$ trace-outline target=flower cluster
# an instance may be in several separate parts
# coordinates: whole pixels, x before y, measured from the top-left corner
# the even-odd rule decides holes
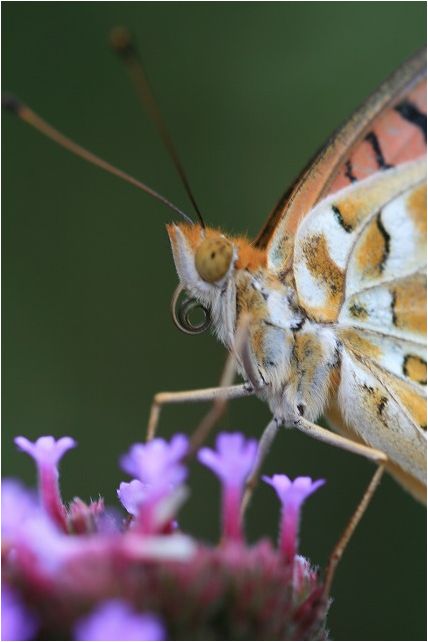
[[[3,520],[2,640],[54,639],[97,640],[235,639],[309,640],[326,639],[325,621],[328,603],[317,573],[304,558],[298,555],[298,530],[302,503],[324,482],[301,476],[292,481],[283,474],[264,479],[276,491],[282,507],[278,548],[267,539],[250,546],[245,543],[241,505],[246,480],[255,463],[258,445],[239,433],[218,435],[215,449],[202,448],[197,455],[200,462],[212,470],[220,480],[222,487],[222,538],[218,546],[208,546],[181,532],[177,522],[178,510],[187,497],[185,456],[188,450],[188,438],[178,434],[168,442],[162,439],[135,445],[120,459],[121,467],[134,479],[120,484],[117,495],[128,516],[121,520],[99,500],[88,504],[77,498],[67,507],[62,501],[58,481],[58,464],[63,455],[77,444],[70,438],[40,437],[34,444],[22,436],[15,440],[17,446],[35,460],[38,472],[38,496],[15,480],[4,480],[2,487]]]

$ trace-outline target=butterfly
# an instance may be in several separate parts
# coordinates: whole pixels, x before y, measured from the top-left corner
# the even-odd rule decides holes
[[[210,325],[231,356],[221,387],[155,395],[148,426],[148,437],[153,438],[163,404],[213,400],[220,405],[201,423],[202,435],[215,423],[226,400],[255,394],[267,403],[273,415],[261,438],[257,463],[249,482],[254,485],[267,452],[280,426],[294,427],[323,441],[376,461],[378,468],[333,557],[337,561],[374,492],[384,468],[417,499],[425,502],[426,484],[426,52],[420,52],[398,69],[325,145],[280,200],[254,240],[232,236],[207,226],[197,207],[169,135],[160,116],[135,50],[126,33],[115,33],[115,46],[128,64],[133,79],[182,178],[198,217],[197,223],[158,193],[63,136],[17,99],[7,95],[4,106],[72,152],[144,190],[174,210],[184,221],[166,226],[180,283],[173,297],[173,317],[177,326],[187,333],[198,333]],[[190,315],[194,302],[206,312],[206,318],[199,326],[192,323]],[[245,383],[232,385],[234,367],[241,375]],[[333,430],[328,430],[315,423],[323,414]],[[179,299],[183,291],[190,297],[180,304]]]
[[[373,455],[413,496],[425,502],[426,482],[426,53],[422,52],[399,68],[330,140],[281,199],[254,241],[195,224],[180,223],[167,226],[181,288],[210,312],[215,334],[236,357],[237,367],[253,393],[267,401],[277,425],[294,426],[326,441],[330,438],[315,422],[323,413],[333,428],[348,441],[331,438],[332,442],[364,454]],[[237,330],[243,315],[247,315],[248,337],[245,353],[236,349]],[[240,396],[245,388],[237,386],[230,396]]]

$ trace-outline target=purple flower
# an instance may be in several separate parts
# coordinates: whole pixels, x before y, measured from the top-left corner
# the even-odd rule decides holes
[[[48,516],[37,502],[37,497],[14,479],[7,479],[2,481],[2,531],[5,556],[11,553],[14,558],[19,558],[22,563],[26,563],[31,559],[30,566],[36,572],[40,571],[49,573],[62,563],[70,550],[74,548],[74,541],[66,536]]]
[[[141,481],[142,483],[155,488],[176,485],[184,481],[187,473],[186,468],[181,464],[181,460],[187,452],[188,448],[188,438],[184,435],[175,435],[169,444],[165,440],[157,438],[145,444],[138,443],[133,445],[127,454],[121,458],[121,465],[124,470]]]
[[[241,433],[220,433],[216,441],[216,450],[202,448],[198,454],[199,461],[213,471],[221,480],[223,487],[222,501],[223,533],[224,537],[238,541],[242,539],[240,511],[240,506],[244,485],[247,477],[254,465],[257,452],[257,442],[252,439],[245,439]]]
[[[56,466],[66,452],[77,445],[74,439],[70,437],[63,437],[57,440],[51,436],[44,436],[37,439],[34,443],[24,437],[20,436],[15,438],[15,444],[23,451],[30,455],[36,461],[38,465],[47,465]]]
[[[257,451],[257,444],[256,440],[250,439],[246,440],[241,433],[220,433],[216,440],[216,451],[208,448],[203,448],[198,452],[198,460],[209,468],[221,479],[224,484],[242,487],[246,479],[254,464]]]
[[[143,503],[147,500],[148,492],[147,485],[136,479],[135,479],[130,482],[122,482],[117,490],[117,494],[122,504],[127,511],[129,513],[135,517],[137,517]]]
[[[33,639],[37,631],[38,626],[36,618],[21,601],[16,592],[3,583],[1,594],[1,640],[8,641],[29,640]]]
[[[188,493],[186,488],[182,485],[175,487],[164,489],[162,487],[163,492],[159,492],[159,488],[144,484],[138,480],[132,480],[130,483],[122,482],[117,491],[119,499],[127,511],[135,517],[133,528],[143,533],[152,535],[162,532],[166,534],[174,531],[177,527],[174,517],[178,509],[187,497]]]
[[[56,441],[53,436],[45,436],[37,439],[35,444],[24,437],[19,437],[15,438],[15,444],[23,451],[30,455],[35,461],[38,469],[39,485],[39,492],[42,503],[46,511],[55,522],[65,531],[67,530],[66,512],[62,502],[58,484],[59,475],[57,465],[64,454],[70,449],[76,446],[76,442],[70,437],[63,437]]]
[[[280,549],[286,561],[292,563],[296,555],[298,546],[298,535],[301,507],[304,501],[316,490],[325,483],[325,480],[312,481],[311,477],[297,477],[293,482],[285,475],[274,475],[270,478],[264,475],[263,480],[274,488],[282,504],[282,514],[280,532]]]
[[[2,534],[5,539],[12,538],[22,529],[25,522],[29,517],[40,512],[36,494],[24,487],[21,483],[14,479],[6,479],[2,480],[1,489],[2,521],[1,527],[2,529]]]
[[[162,439],[155,439],[145,444],[134,444],[128,453],[121,458],[121,465],[125,471],[138,477],[129,483],[122,483],[118,490],[118,497],[129,513],[135,516],[134,527],[142,533],[151,534],[162,532],[171,532],[173,525],[171,521],[175,507],[181,503],[184,491],[181,485],[187,474],[187,470],[181,462],[188,449],[188,438],[183,435],[176,435],[169,443]]]
[[[101,604],[88,616],[80,620],[75,627],[75,639],[92,641],[105,640],[121,640],[126,641],[143,640],[158,641],[165,640],[165,630],[159,618],[151,614],[142,614],[135,611],[126,602],[119,600],[111,600]]]
[[[152,613],[161,613],[171,635],[178,639],[239,639],[249,639],[255,631],[259,639],[326,639],[325,620],[328,601],[316,570],[303,558],[295,555],[300,506],[304,499],[322,483],[300,478],[292,482],[283,475],[266,480],[277,490],[283,504],[280,548],[276,550],[268,539],[247,547],[244,540],[241,523],[241,500],[246,479],[256,462],[257,444],[239,434],[219,435],[216,450],[202,449],[200,459],[220,477],[222,483],[224,536],[221,546],[209,547],[176,530],[176,514],[189,491],[183,482],[187,472],[181,460],[187,452],[188,440],[181,435],[168,442],[159,439],[147,445],[136,444],[123,459],[124,467],[139,477],[119,485],[118,496],[130,515],[130,520],[110,515],[101,499],[86,503],[76,497],[65,511],[59,494],[57,465],[60,458],[75,442],[67,439],[42,438],[33,444],[24,438],[17,439],[18,445],[36,459],[39,471],[42,501],[12,479],[3,484],[3,569],[9,591],[4,596],[3,637],[13,639],[61,636],[65,639],[102,640],[164,640],[164,627]]]

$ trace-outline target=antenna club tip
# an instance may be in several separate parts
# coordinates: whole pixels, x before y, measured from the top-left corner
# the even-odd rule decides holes
[[[17,115],[20,115],[25,106],[16,96],[10,93],[6,92],[2,94],[2,108],[12,112]]]
[[[135,49],[132,37],[130,31],[125,27],[121,26],[117,26],[112,29],[109,36],[109,41],[111,46],[119,55],[123,57],[127,57],[135,54]]]

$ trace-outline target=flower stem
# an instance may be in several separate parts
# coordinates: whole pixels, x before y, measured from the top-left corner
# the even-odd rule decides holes
[[[58,471],[56,467],[50,464],[40,464],[38,472],[39,474],[39,490],[41,501],[46,511],[60,528],[64,531],[67,532],[66,512],[63,504],[61,498],[58,481],[59,477]]]

